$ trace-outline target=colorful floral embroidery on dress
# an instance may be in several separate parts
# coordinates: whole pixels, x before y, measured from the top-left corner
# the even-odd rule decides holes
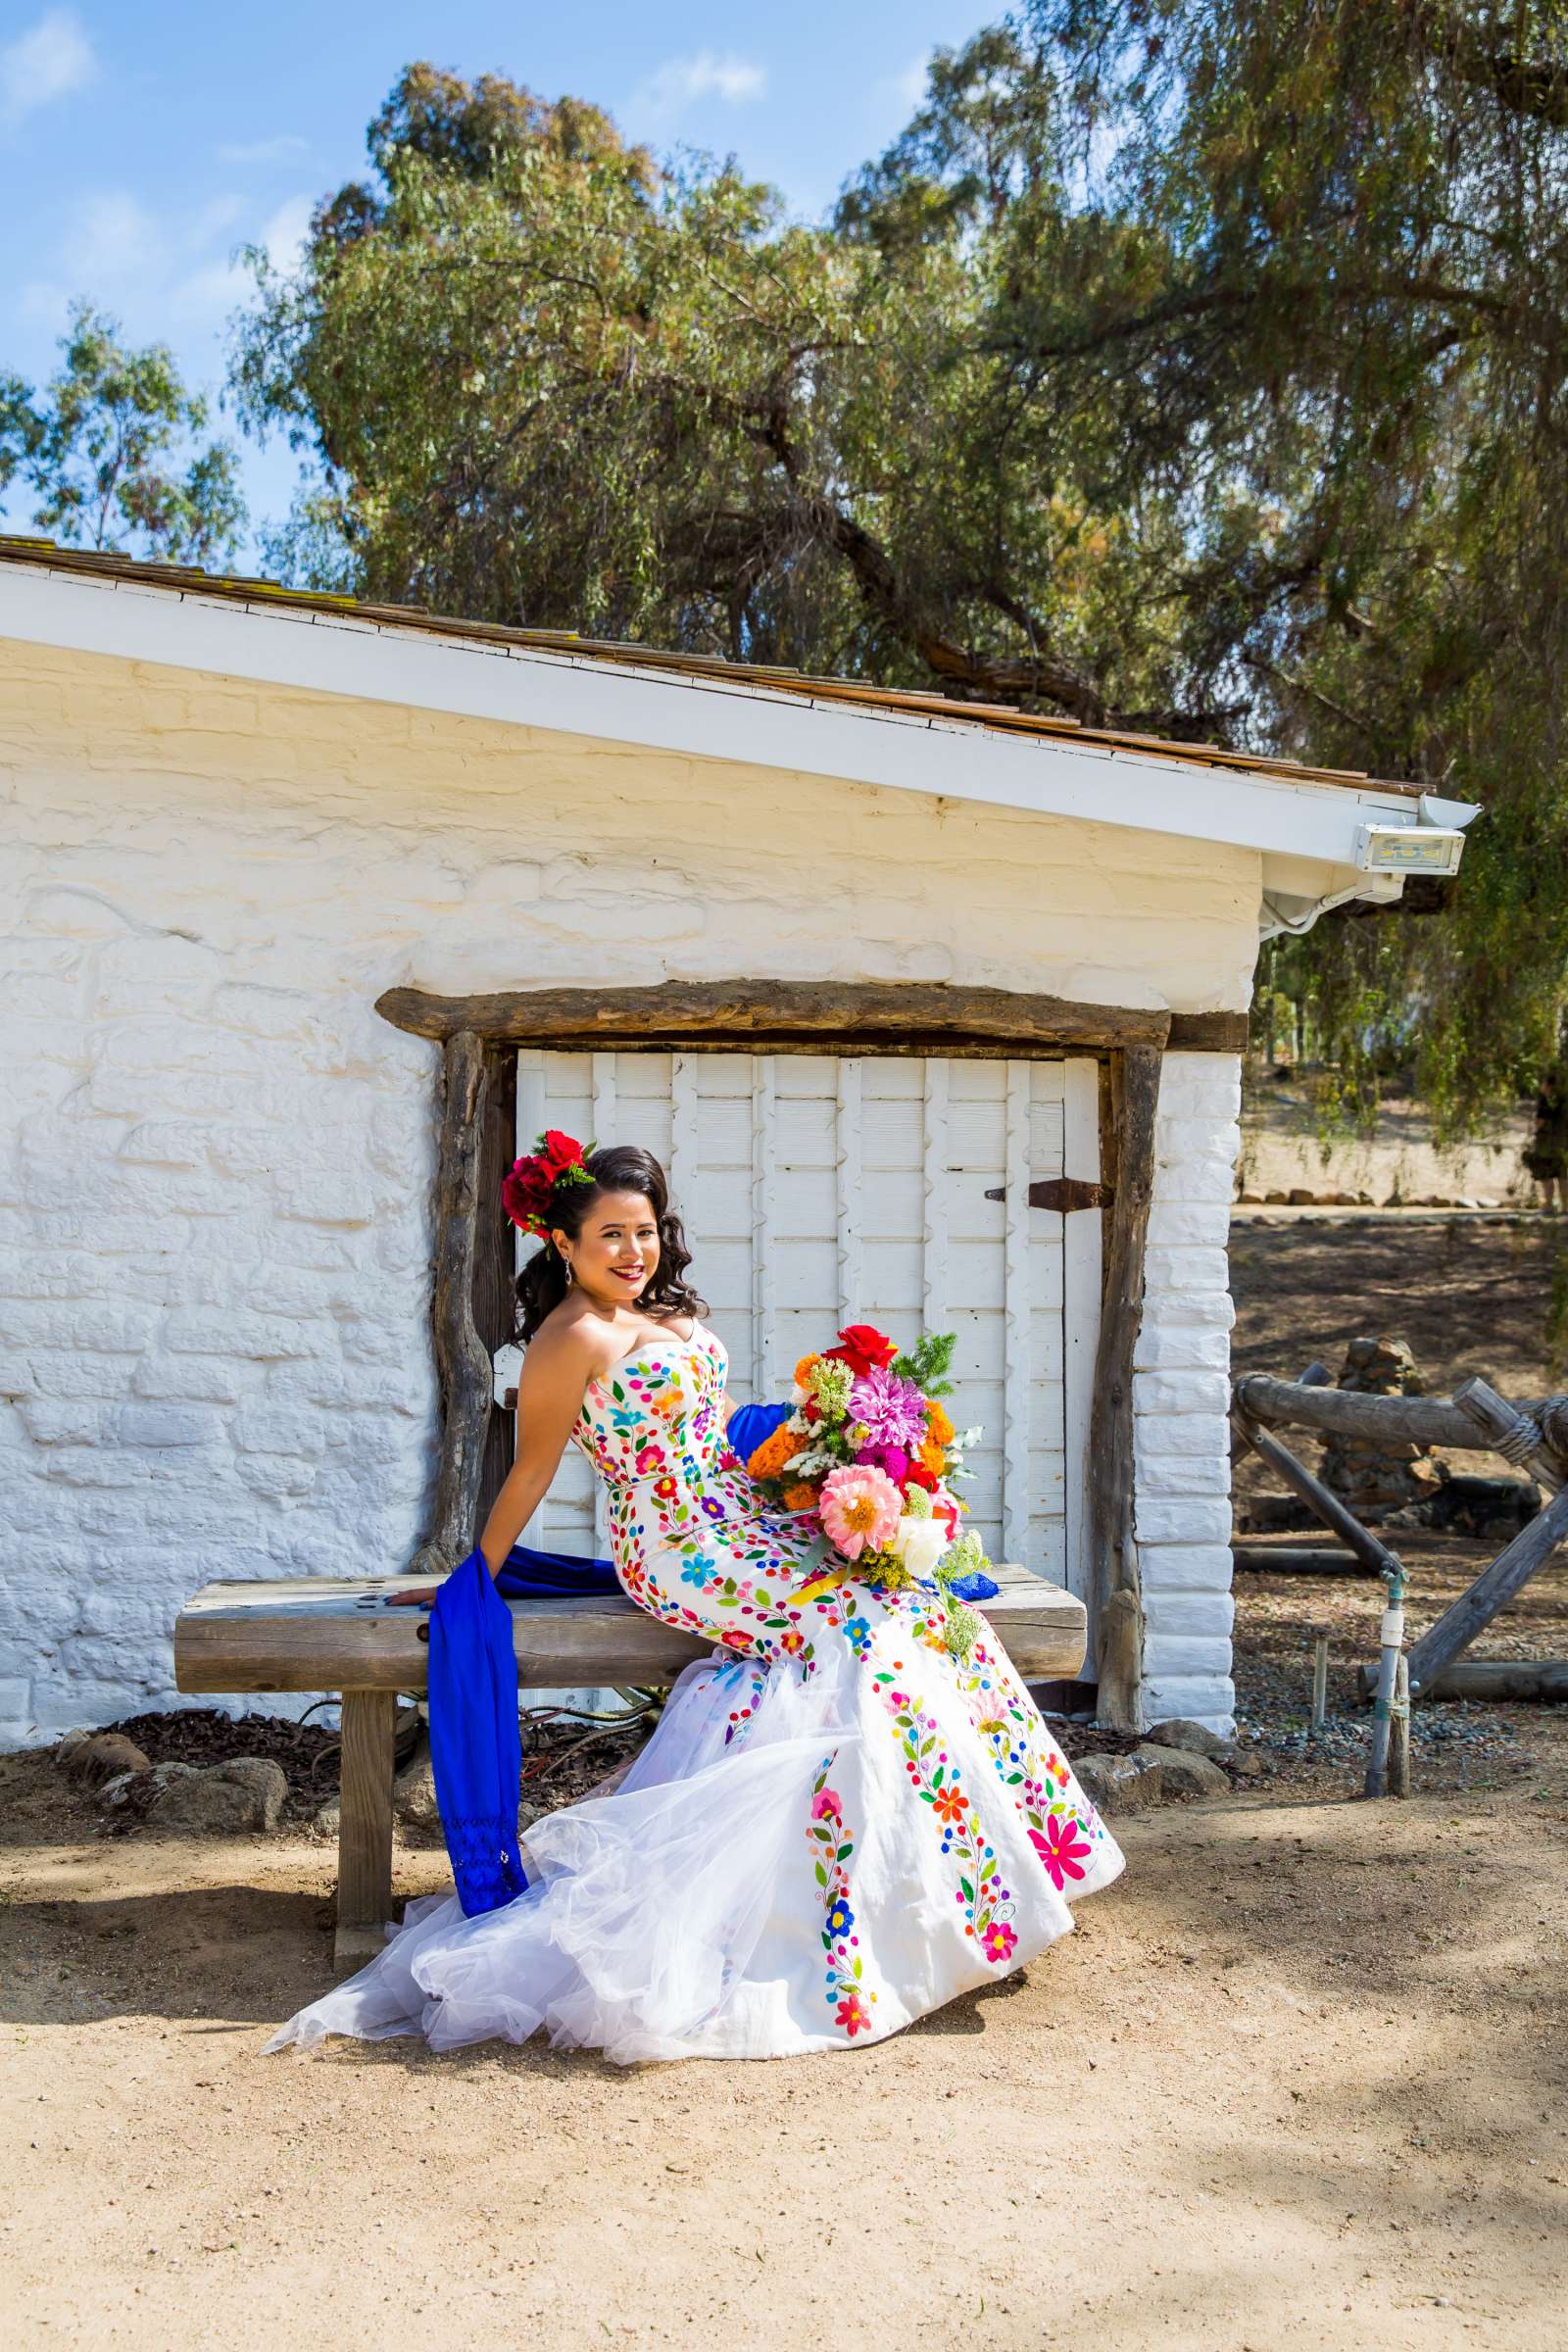
[[[823,1899],[822,1946],[826,1955],[825,1999],[835,2013],[835,2022],[851,2037],[872,2026],[871,2009],[878,1995],[866,1984],[846,1866],[854,1852],[854,1841],[844,1825],[841,1796],[828,1783],[837,1757],[826,1756],[814,1782],[808,1832],[813,1850],[813,1874]]]
[[[1121,1860],[987,1628],[962,1661],[949,1654],[947,1605],[935,1586],[913,1583],[897,1590],[865,1582],[808,1592],[824,1567],[824,1539],[767,1500],[726,1446],[721,1405],[726,1358],[715,1337],[699,1325],[690,1340],[654,1338],[590,1387],[573,1436],[607,1486],[611,1542],[621,1585],[641,1608],[757,1666],[728,1695],[724,1744],[744,1743],[773,1668],[808,1679],[827,1668],[835,1691],[849,1679],[864,1695],[864,1709],[843,1692],[859,1727],[852,1746],[835,1748],[815,1775],[806,1828],[820,1906],[821,2000],[836,2039],[877,2039],[904,2020],[882,1954],[911,1936],[916,1910],[924,1958],[908,1963],[923,1984],[937,1980],[927,1946],[939,1919],[956,1943],[943,1967],[954,1990],[1026,1962],[1067,1923],[1060,1899],[1114,1877]],[[874,1884],[906,1886],[906,1919],[880,1923],[872,1945],[850,1873],[870,1838]],[[884,1769],[858,1750],[892,1737],[908,1802],[889,1798]],[[847,1825],[847,1790],[862,1808],[854,1832]],[[875,1951],[878,1983],[870,1984],[867,1951]]]

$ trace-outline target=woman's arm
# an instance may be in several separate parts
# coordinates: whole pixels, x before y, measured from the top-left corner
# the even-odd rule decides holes
[[[582,1404],[586,1384],[598,1366],[591,1333],[578,1324],[536,1337],[523,1359],[517,1391],[517,1449],[514,1462],[489,1512],[478,1544],[494,1578],[551,1486]]]

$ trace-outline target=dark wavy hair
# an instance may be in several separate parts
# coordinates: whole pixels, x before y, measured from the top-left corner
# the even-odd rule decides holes
[[[681,1220],[670,1207],[666,1178],[658,1158],[638,1146],[614,1146],[589,1152],[583,1162],[593,1180],[591,1185],[558,1183],[552,1192],[549,1213],[554,1225],[575,1240],[588,1212],[606,1192],[639,1193],[648,1199],[658,1227],[661,1256],[653,1277],[637,1303],[664,1314],[706,1315],[707,1303],[683,1279],[691,1258]],[[548,1239],[517,1276],[518,1334],[525,1345],[568,1292],[565,1262]]]

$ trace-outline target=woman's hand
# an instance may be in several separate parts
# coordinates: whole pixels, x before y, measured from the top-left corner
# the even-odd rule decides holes
[[[433,1603],[438,1588],[433,1586],[410,1591],[402,1591],[385,1596],[387,1606],[413,1606],[427,1607]]]

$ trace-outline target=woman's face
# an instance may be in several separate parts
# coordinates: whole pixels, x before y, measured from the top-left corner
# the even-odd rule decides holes
[[[553,1239],[570,1265],[574,1283],[600,1304],[635,1303],[653,1278],[660,1259],[659,1232],[651,1201],[639,1192],[603,1193],[592,1205],[575,1240],[558,1230]]]

